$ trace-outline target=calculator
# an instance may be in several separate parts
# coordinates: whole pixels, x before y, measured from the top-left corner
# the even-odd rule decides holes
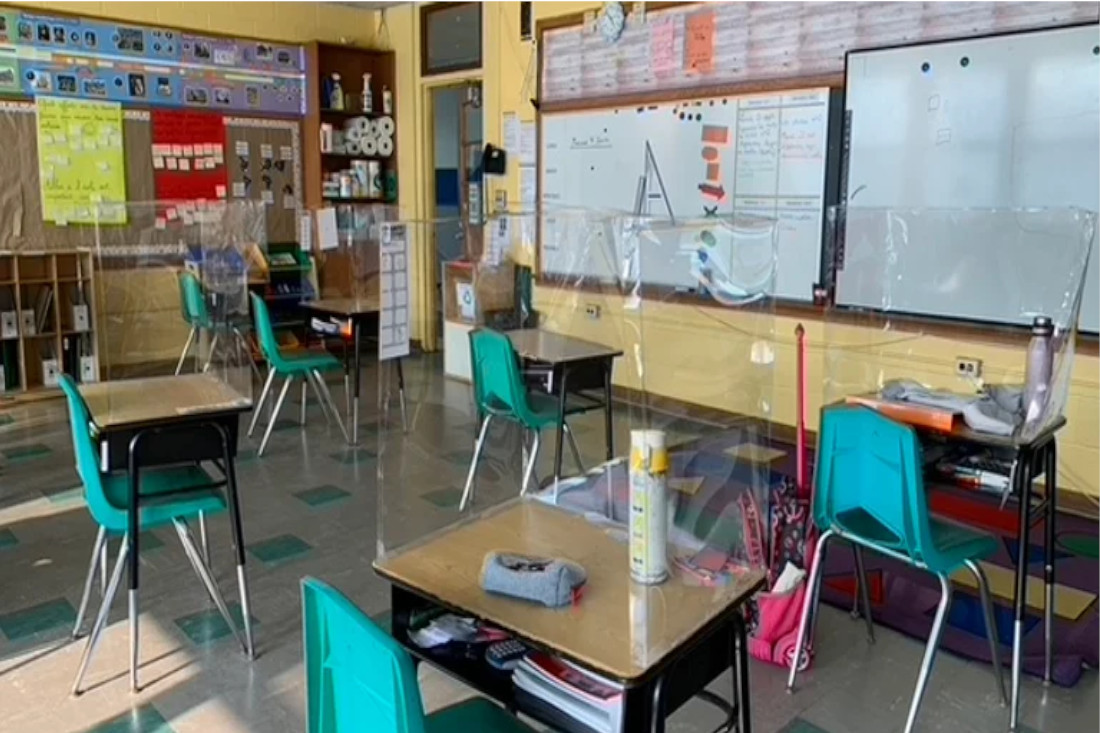
[[[511,670],[515,668],[529,650],[524,644],[514,639],[508,639],[491,644],[485,651],[485,660],[494,668],[502,670]]]

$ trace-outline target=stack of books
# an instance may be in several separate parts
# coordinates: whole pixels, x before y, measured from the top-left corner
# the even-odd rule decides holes
[[[531,652],[516,667],[513,677],[520,709],[529,710],[566,733],[622,733],[623,687],[559,659],[540,652]]]

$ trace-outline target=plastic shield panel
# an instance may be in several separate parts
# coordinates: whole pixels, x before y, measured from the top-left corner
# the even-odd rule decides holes
[[[444,352],[403,359],[407,422],[403,426],[391,407],[378,428],[378,568],[382,575],[552,649],[608,681],[629,682],[757,587],[764,575],[769,488],[777,482],[779,462],[794,458],[771,434],[775,362],[771,292],[775,281],[775,222],[746,218],[658,221],[592,211],[546,210],[490,215],[482,228],[465,228],[468,260],[451,264],[452,277],[443,279]],[[674,267],[695,285],[690,290],[647,285],[647,278],[663,282]],[[529,273],[536,254],[553,262],[536,282]],[[398,626],[394,633],[416,643],[432,632]],[[517,686],[537,687],[530,669],[514,678]],[[384,396],[393,380],[383,368],[379,390]],[[658,276],[646,278],[651,258]]]
[[[201,207],[175,202],[127,202],[126,225],[103,223],[96,225],[97,300],[103,316],[100,332],[100,362],[110,398],[111,387],[127,380],[203,373],[213,379],[209,390],[197,382],[186,387],[201,401],[220,395],[226,399],[251,401],[253,377],[257,372],[252,358],[251,321],[247,294],[250,272],[258,278],[266,244],[264,204],[257,202],[220,202]],[[100,221],[113,221],[107,204]]]
[[[834,241],[839,242],[829,279],[834,284],[836,304],[828,310],[823,333],[824,404],[866,397],[933,408],[923,418],[1021,440],[1032,438],[1062,415],[1068,393],[1085,268],[1095,237],[1095,213],[1074,209],[923,209],[837,208],[828,213]],[[964,348],[947,340],[968,340]]]

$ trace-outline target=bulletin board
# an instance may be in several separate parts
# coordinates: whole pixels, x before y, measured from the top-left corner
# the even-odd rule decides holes
[[[260,200],[267,203],[266,225],[268,241],[288,242],[297,240],[296,213],[302,188],[300,125],[295,120],[272,120],[214,115],[224,127],[223,167],[226,183],[225,200]],[[44,220],[39,160],[36,107],[32,101],[0,101],[0,138],[4,141],[5,163],[0,169],[0,250],[57,250],[88,246],[94,240],[93,225],[65,223],[61,226]],[[151,111],[123,109],[123,139],[126,200],[136,202],[164,199],[157,191],[156,172],[154,164],[154,130]],[[128,222],[117,225],[123,229],[147,230],[153,222]],[[195,156],[193,150],[189,165],[194,165]]]

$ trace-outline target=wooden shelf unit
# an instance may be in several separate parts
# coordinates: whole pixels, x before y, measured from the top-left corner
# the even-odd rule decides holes
[[[307,112],[303,129],[304,201],[309,210],[339,204],[344,200],[324,197],[322,183],[325,173],[351,167],[351,160],[374,160],[379,162],[383,178],[383,192],[387,189],[385,181],[391,175],[396,181],[398,146],[396,127],[398,104],[396,93],[396,61],[394,52],[319,42],[307,44]],[[321,123],[331,124],[337,130],[342,130],[345,121],[359,117],[383,118],[383,87],[387,87],[394,102],[391,116],[395,122],[393,153],[387,156],[356,154],[322,153],[320,145]],[[339,73],[348,108],[344,110],[328,110],[328,100],[322,100],[323,82],[333,73]],[[363,73],[370,73],[372,78],[373,113],[355,111],[361,106]],[[370,201],[397,204],[396,187],[392,196]],[[361,202],[369,199],[354,199]]]
[[[99,380],[99,366],[93,257],[89,250],[67,250],[52,252],[0,252],[0,365],[4,372],[0,393],[30,393],[46,388],[56,388],[56,373],[68,373],[78,382]],[[86,310],[87,328],[78,330],[73,305],[84,305]],[[89,358],[90,362],[82,363],[81,356]],[[13,320],[15,331],[10,331]]]

